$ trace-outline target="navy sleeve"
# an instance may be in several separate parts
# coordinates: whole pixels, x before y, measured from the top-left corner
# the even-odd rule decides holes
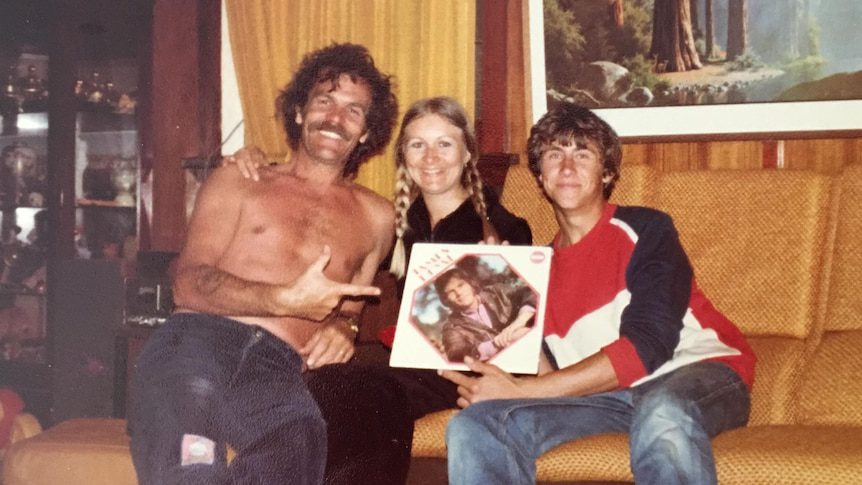
[[[626,270],[626,284],[631,295],[630,303],[624,310],[621,317],[620,336],[628,339],[634,346],[647,372],[651,373],[671,358],[679,342],[684,316],[690,301],[693,273],[691,266],[670,216],[656,210],[633,208],[620,208],[615,215],[630,224],[638,235],[634,250]]]

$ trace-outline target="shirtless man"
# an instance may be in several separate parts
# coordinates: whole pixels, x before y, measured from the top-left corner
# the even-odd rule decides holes
[[[388,144],[398,108],[388,77],[377,70],[364,46],[336,44],[309,54],[277,100],[293,154],[287,163],[261,170],[260,182],[249,181],[233,168],[215,170],[198,193],[184,248],[178,260],[174,289],[178,311],[151,336],[138,362],[129,425],[135,466],[141,484],[194,483],[322,483],[326,455],[326,424],[304,381],[303,371],[351,359],[361,297],[380,293],[369,285],[392,243],[394,212],[389,201],[352,182],[360,164]],[[237,452],[229,467],[226,462],[226,445]]]

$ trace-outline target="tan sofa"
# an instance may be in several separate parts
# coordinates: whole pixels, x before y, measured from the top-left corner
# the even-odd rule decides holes
[[[700,283],[715,304],[743,329],[759,357],[750,425],[724,434],[713,441],[720,483],[862,484],[862,298],[856,288],[862,275],[862,165],[848,167],[837,176],[778,170],[656,173],[647,166],[626,166],[613,201],[625,204],[642,204],[664,209],[674,217]],[[12,446],[6,455],[3,485],[80,484],[119,484],[135,482],[122,420],[71,420]],[[628,460],[628,447],[625,435],[603,435],[560,446],[538,460],[538,479],[549,482],[604,481],[632,481]],[[530,221],[538,244],[549,241],[556,229],[553,216],[525,165],[511,168],[502,194],[505,205]],[[414,460],[440,463],[445,457],[444,431],[452,410],[424,417],[417,424],[413,447]],[[427,477],[411,472],[415,483],[435,483]]]
[[[626,166],[613,200],[622,204],[646,205],[663,209],[673,216],[700,283],[713,302],[741,327],[759,357],[749,426],[720,435],[713,441],[720,484],[812,483],[862,484],[862,298],[858,289],[862,274],[862,165],[847,167],[841,175],[828,176],[810,172],[769,170],[705,171],[658,173],[646,166]],[[537,464],[538,481],[632,481],[626,435],[610,434],[561,445],[540,458]],[[537,243],[549,242],[556,229],[554,217],[527,168],[521,164],[510,169],[503,193],[503,204],[530,221]],[[444,429],[452,410],[422,418],[417,424],[412,455],[424,458],[445,458]]]

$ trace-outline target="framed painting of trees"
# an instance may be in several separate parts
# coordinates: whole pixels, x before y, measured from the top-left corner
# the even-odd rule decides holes
[[[597,110],[625,139],[731,137],[744,133],[746,137],[769,136],[781,131],[789,137],[822,136],[824,131],[845,137],[862,134],[862,31],[857,24],[862,15],[862,2],[853,0],[532,0],[529,11],[534,119],[559,100],[569,100]]]

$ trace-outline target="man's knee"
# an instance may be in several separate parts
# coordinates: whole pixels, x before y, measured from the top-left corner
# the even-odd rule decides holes
[[[482,406],[478,403],[461,410],[450,419],[446,429],[446,442],[449,447],[462,445],[471,446],[481,441],[486,446],[491,434],[489,425],[486,414],[481,410]]]
[[[679,447],[706,437],[703,427],[700,411],[694,402],[670,393],[652,393],[640,402],[636,408],[632,423],[631,434],[631,443],[632,453],[636,454],[641,450],[649,450],[649,453],[670,456],[677,456],[680,452]]]
[[[675,393],[663,392],[656,390],[645,395],[636,403],[633,421],[635,426],[643,422],[655,422],[686,423],[692,420],[698,420],[700,416],[700,410],[695,402]]]

